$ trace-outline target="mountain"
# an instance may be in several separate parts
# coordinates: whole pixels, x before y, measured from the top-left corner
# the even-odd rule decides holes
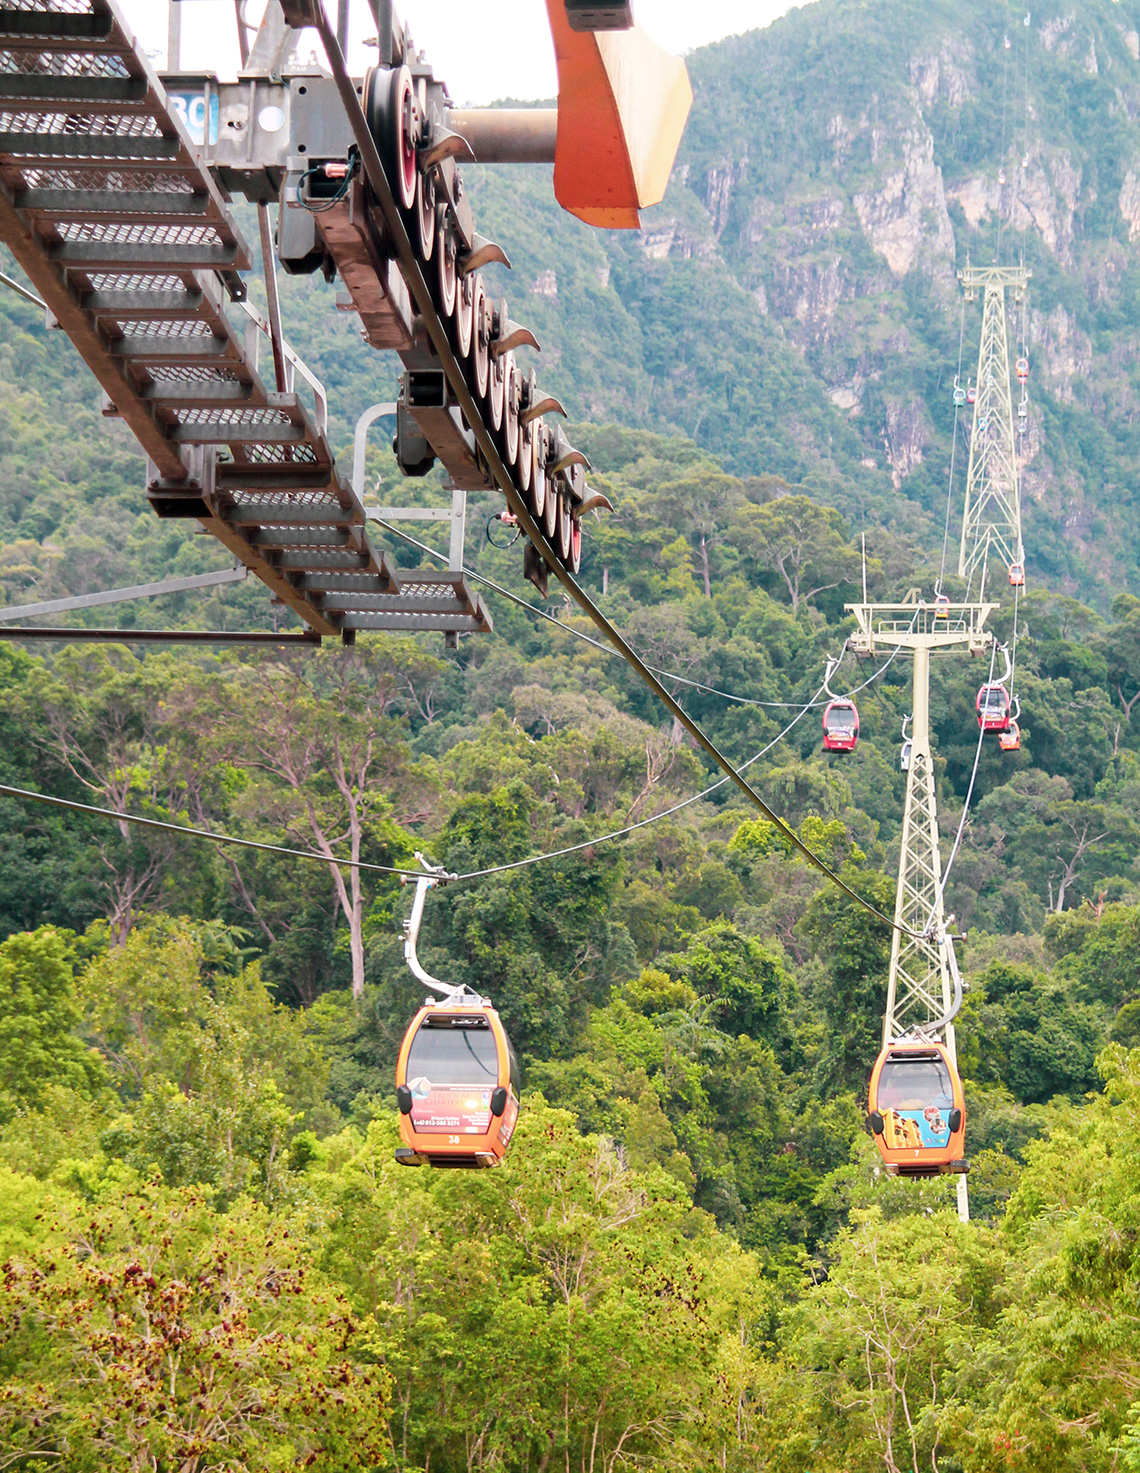
[[[1136,418],[1140,397],[1140,122],[1140,5],[1102,0],[1077,9],[1047,2],[1028,13],[1012,4],[819,1],[760,30],[702,49],[689,58],[696,99],[668,193],[636,235],[589,233],[557,215],[539,171],[500,173],[476,186],[480,213],[518,257],[512,285],[526,293],[525,316],[557,344],[553,378],[580,415],[684,431],[738,475],[770,471],[802,484],[855,520],[884,523],[936,560],[941,546],[953,428],[951,393],[962,341],[962,380],[975,369],[981,306],[963,306],[955,274],[964,264],[1025,261],[1032,273],[1025,326],[1032,371],[1023,499],[1030,576],[1103,606],[1114,591],[1137,587]],[[966,446],[960,431],[952,515],[960,519]]]

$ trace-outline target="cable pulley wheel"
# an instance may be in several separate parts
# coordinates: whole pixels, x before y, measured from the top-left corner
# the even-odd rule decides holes
[[[461,361],[467,378],[471,379],[471,366],[470,359],[472,350],[474,302],[477,277],[468,276],[458,280],[456,294],[456,308],[452,323],[453,331],[452,336],[457,355]]]
[[[455,239],[453,231],[449,228],[446,207],[440,203],[436,208],[434,257],[435,259],[435,296],[442,316],[450,320],[456,314],[458,286]]]
[[[523,424],[520,419],[513,467],[517,486],[521,494],[529,503],[534,455],[534,424]]]
[[[570,491],[564,487],[559,492],[556,503],[557,527],[557,552],[564,565],[568,566],[571,553],[573,520],[570,508]]]
[[[505,377],[505,358],[501,357],[490,361],[489,385],[486,394],[486,404],[491,431],[497,436],[502,428],[504,419],[505,393],[506,386]]]
[[[481,276],[476,274],[473,307],[473,331],[470,380],[476,397],[480,402],[485,402],[488,394],[491,367],[489,350],[491,325],[491,312]]]
[[[417,105],[411,73],[405,65],[394,69],[375,67],[366,76],[364,91],[366,117],[393,192],[402,208],[409,212],[415,203],[417,181],[419,177],[416,156]]]
[[[583,536],[580,518],[571,515],[570,542],[568,565],[571,572],[576,576],[579,572],[581,567]]]
[[[542,526],[545,516],[547,493],[545,466],[547,453],[546,438],[546,427],[540,420],[527,427],[531,432],[531,451],[530,490],[528,500],[529,507],[537,522]]]
[[[513,466],[518,454],[519,432],[519,418],[518,405],[520,386],[520,375],[513,351],[508,351],[501,360],[503,368],[504,396],[502,443],[508,466]]]
[[[436,232],[436,211],[434,182],[431,177],[417,170],[413,219],[416,246],[421,260],[426,263],[431,262]]]
[[[560,488],[560,478],[547,475],[546,480],[546,495],[542,523],[542,529],[546,537],[552,544],[555,540],[558,524],[558,508]],[[548,443],[547,452],[549,457],[550,448]]]

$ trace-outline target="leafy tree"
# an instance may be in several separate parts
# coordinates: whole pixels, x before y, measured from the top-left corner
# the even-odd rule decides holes
[[[829,886],[815,895],[799,928],[825,964],[825,978],[818,997],[828,1026],[820,1067],[825,1077],[854,1090],[864,1087],[870,1064],[879,1053],[891,941],[890,928],[841,892]],[[885,915],[893,914],[894,886],[885,876],[867,871],[851,860],[838,872],[848,885]]]
[[[10,1114],[16,1107],[36,1107],[52,1085],[88,1094],[100,1084],[104,1075],[98,1055],[75,1035],[82,1014],[74,980],[74,958],[67,935],[45,926],[36,932],[11,935],[0,946],[0,1111]]]
[[[741,511],[735,539],[743,552],[755,556],[762,566],[778,572],[788,594],[794,614],[798,612],[801,600],[805,603],[856,575],[857,563],[839,512],[798,495],[784,495],[759,505],[749,505]]]
[[[219,1219],[202,1193],[150,1188],[122,1194],[94,1211],[79,1201],[63,1203],[45,1241],[8,1262],[0,1291],[0,1444],[15,1464],[62,1460],[69,1468],[176,1467],[189,1472],[223,1464],[323,1465],[368,1470],[387,1459],[388,1377],[379,1362],[374,1335],[309,1259],[304,1225],[246,1202]]]
[[[1140,600],[1131,595],[1121,594],[1113,601],[1112,612],[1117,622],[1101,634],[1095,644],[1107,663],[1107,678],[1110,689],[1119,702],[1126,721],[1130,722],[1132,712],[1140,695]]]

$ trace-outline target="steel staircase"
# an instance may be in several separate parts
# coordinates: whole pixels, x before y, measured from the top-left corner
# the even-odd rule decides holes
[[[106,393],[107,411],[124,419],[148,456],[148,498],[159,516],[196,519],[294,611],[313,634],[352,639],[358,629],[483,631],[491,622],[460,572],[401,571],[372,545],[361,501],[337,468],[326,437],[326,406],[318,384],[311,409],[296,390],[304,368],[288,353],[268,389],[257,369],[268,323],[245,304],[241,273],[253,265],[249,250],[150,66],[109,0],[10,0],[0,6],[0,239],[8,246]]]

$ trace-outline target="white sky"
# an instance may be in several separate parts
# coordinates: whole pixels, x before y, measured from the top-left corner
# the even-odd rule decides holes
[[[495,0],[478,7],[465,0],[397,0],[396,8],[457,103],[488,103],[500,97],[551,98],[557,92],[552,48],[543,0]],[[790,0],[639,0],[634,0],[635,16],[656,41],[671,52],[683,52],[736,33],[764,26],[793,7]],[[180,0],[183,15],[182,68],[212,71],[231,76],[238,67],[233,0]],[[118,0],[146,49],[164,66],[167,35],[166,0]],[[368,12],[364,0],[354,0],[351,64],[361,71],[372,55],[359,45]],[[248,11],[256,16],[262,7],[250,0]],[[326,0],[326,7],[332,14],[335,0]]]

